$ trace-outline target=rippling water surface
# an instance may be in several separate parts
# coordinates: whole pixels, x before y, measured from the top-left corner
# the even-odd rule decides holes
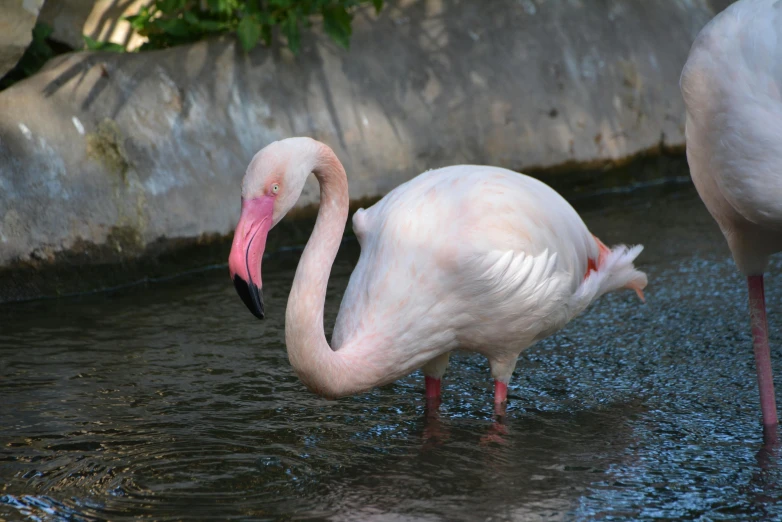
[[[763,450],[744,283],[735,270],[718,231],[690,189],[654,198],[642,197],[583,213],[586,222],[606,243],[643,242],[647,247],[639,262],[651,279],[644,306],[629,292],[605,296],[563,332],[536,345],[521,356],[512,385],[507,416],[499,421],[492,416],[492,388],[486,361],[465,353],[452,358],[440,411],[427,411],[423,397],[423,377],[418,373],[369,394],[333,402],[317,399],[297,383],[284,351],[284,310],[296,256],[280,257],[263,270],[267,320],[259,322],[244,309],[223,269],[114,293],[0,306],[0,518],[11,520],[181,519],[306,520],[764,520],[782,517],[782,472],[774,450]],[[326,323],[333,324],[340,298],[357,255],[357,246],[346,244],[333,271]],[[779,375],[782,288],[773,276],[767,282],[773,358]]]

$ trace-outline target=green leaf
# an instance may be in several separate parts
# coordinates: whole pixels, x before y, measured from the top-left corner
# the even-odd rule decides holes
[[[225,23],[213,20],[199,20],[197,23],[199,29],[206,33],[220,32],[226,28],[226,24]]]
[[[299,52],[302,26],[307,29],[311,26],[311,16],[322,14],[325,32],[341,46],[347,48],[351,37],[352,8],[371,3],[378,12],[386,3],[382,0],[148,0],[136,15],[125,18],[137,32],[148,39],[141,49],[164,48],[201,39],[211,35],[235,32],[243,48],[249,51],[261,40],[268,45],[272,42],[274,29],[278,28],[294,52]]]
[[[380,13],[383,7],[384,1],[382,0],[372,0],[372,3],[375,9],[376,13]]]
[[[191,11],[186,11],[183,13],[183,17],[184,21],[191,25],[199,26],[200,22],[198,16]]]
[[[53,32],[53,28],[45,23],[39,22],[32,28],[33,41],[43,41],[47,39],[51,34]]]
[[[184,20],[179,18],[171,19],[159,18],[153,21],[162,31],[175,37],[184,38],[192,35],[194,31],[192,27]]]
[[[322,12],[324,21],[324,29],[328,35],[344,48],[348,49],[351,33],[351,27],[352,17],[343,6],[329,6],[323,8]]]
[[[298,21],[295,13],[290,13],[288,17],[284,22],[282,26],[282,30],[286,37],[287,38],[288,46],[294,54],[298,54],[300,47],[300,33]]]
[[[83,35],[83,39],[88,50],[101,51],[121,52],[125,52],[126,50],[124,46],[111,42],[102,42],[94,39],[87,35]]]
[[[149,23],[151,17],[149,11],[145,8],[140,10],[138,14],[125,17],[125,20],[128,21],[133,29],[143,35],[145,35],[146,28]]]
[[[257,43],[261,35],[261,26],[251,17],[247,16],[241,20],[237,28],[236,32],[242,46],[246,52],[249,52]]]
[[[85,34],[83,37],[84,42],[87,49],[92,50],[99,50],[101,45],[101,42],[97,41]]]
[[[263,24],[261,30],[261,37],[265,45],[270,46],[272,38],[272,26],[268,24]]]
[[[247,11],[249,13],[253,15],[257,15],[262,12],[261,5],[260,1],[256,0],[249,0],[244,7]]]
[[[162,11],[168,13],[179,10],[184,9],[186,0],[156,0],[157,7]]]

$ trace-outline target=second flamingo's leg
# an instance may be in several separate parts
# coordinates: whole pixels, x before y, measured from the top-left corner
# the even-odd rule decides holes
[[[749,301],[753,339],[753,343],[761,405],[762,418],[764,429],[764,438],[767,443],[776,443],[778,419],[776,410],[775,393],[772,372],[765,307],[763,275],[748,276]]]

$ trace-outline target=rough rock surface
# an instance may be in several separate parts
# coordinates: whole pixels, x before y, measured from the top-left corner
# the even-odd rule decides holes
[[[486,3],[450,0],[392,2],[377,19],[363,13],[356,16],[351,49],[348,53],[317,34],[306,39],[298,58],[281,48],[259,49],[247,56],[227,39],[143,54],[77,53],[54,59],[41,73],[0,93],[0,264],[10,275],[27,273],[23,267],[43,267],[68,259],[79,264],[131,259],[166,241],[230,234],[239,214],[239,183],[254,152],[275,139],[305,134],[330,144],[346,166],[353,200],[379,196],[426,169],[457,163],[485,163],[520,169],[617,160],[663,144],[683,145],[683,106],[678,87],[679,74],[694,36],[722,5],[696,0],[670,2],[494,0]],[[53,291],[18,275],[12,284],[0,284],[0,301]],[[317,202],[317,186],[310,182],[298,207]],[[101,252],[99,256],[78,256],[84,252]]]
[[[87,35],[96,40],[103,41],[110,41],[124,46],[131,51],[144,43],[145,39],[133,31],[129,23],[124,20],[125,16],[136,14],[141,6],[149,3],[149,0],[48,0],[41,11],[40,21],[46,23],[53,28],[52,39],[66,44],[75,49],[80,49],[84,47],[83,35]]]
[[[0,0],[0,78],[15,66],[32,40],[32,30],[36,22],[44,0]]]

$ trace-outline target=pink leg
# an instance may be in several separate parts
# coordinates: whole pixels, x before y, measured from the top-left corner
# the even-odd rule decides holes
[[[495,404],[500,404],[506,402],[507,398],[507,384],[503,383],[499,381],[495,380],[495,393],[494,400]]]
[[[437,379],[429,376],[425,376],[426,398],[429,399],[439,398],[441,393],[441,379]]]
[[[778,420],[776,408],[774,387],[772,374],[765,308],[764,288],[762,275],[748,276],[751,322],[753,337],[753,341],[764,431],[765,441],[777,443],[777,430]]]
[[[501,416],[505,415],[505,408],[507,400],[507,384],[501,382],[495,379],[495,394],[494,398],[495,414]]]

